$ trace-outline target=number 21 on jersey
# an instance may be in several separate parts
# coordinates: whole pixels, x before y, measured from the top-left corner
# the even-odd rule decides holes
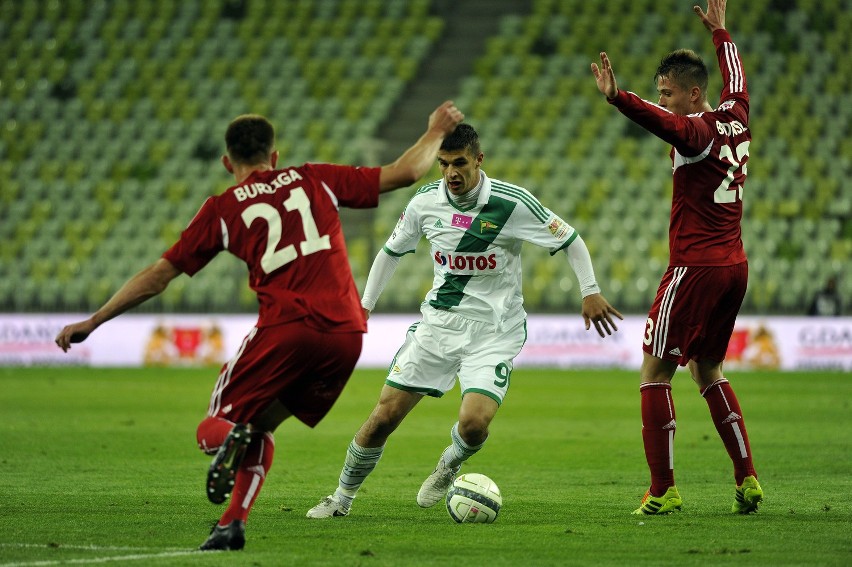
[[[276,208],[266,203],[256,203],[246,208],[241,215],[246,227],[250,227],[255,219],[261,218],[266,222],[268,231],[266,248],[261,260],[261,268],[268,274],[294,260],[298,257],[295,246],[291,244],[277,250],[282,234],[282,216]],[[304,256],[323,250],[331,248],[329,235],[319,235],[318,229],[310,208],[310,201],[302,187],[296,187],[291,190],[290,195],[283,203],[287,212],[297,211],[300,216],[305,239],[300,244],[300,252]]]

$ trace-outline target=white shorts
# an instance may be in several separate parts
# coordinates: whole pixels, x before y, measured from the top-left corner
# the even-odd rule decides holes
[[[475,392],[491,397],[500,405],[508,389],[514,359],[519,353],[527,337],[525,320],[510,328],[497,332],[493,323],[486,323],[467,319],[449,311],[429,310],[421,321],[411,326],[406,335],[406,340],[395,356],[390,366],[386,384],[405,391],[416,392],[435,397],[441,397],[453,387],[458,376],[462,393]]]

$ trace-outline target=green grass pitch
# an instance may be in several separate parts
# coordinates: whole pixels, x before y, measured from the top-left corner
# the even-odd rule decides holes
[[[146,565],[324,565],[347,566],[449,565],[847,565],[852,561],[852,376],[839,373],[730,373],[741,402],[766,499],[759,514],[745,517],[729,513],[734,491],[731,465],[709,419],[706,406],[686,373],[677,374],[674,390],[678,422],[675,459],[677,484],[684,499],[684,511],[664,518],[631,516],[649,482],[642,448],[637,372],[515,369],[506,402],[496,416],[487,445],[462,470],[492,476],[504,494],[504,505],[494,525],[457,525],[441,505],[422,511],[415,502],[416,492],[445,446],[459,407],[458,389],[439,400],[425,398],[390,440],[382,460],[359,494],[349,518],[308,521],[305,511],[334,489],[347,444],[373,407],[384,377],[381,371],[358,371],[330,415],[314,431],[291,419],[277,431],[275,462],[248,524],[246,549],[241,552],[194,553],[222,509],[206,501],[203,485],[209,459],[195,448],[195,428],[205,412],[216,369],[0,369],[0,519],[0,566],[104,563]]]

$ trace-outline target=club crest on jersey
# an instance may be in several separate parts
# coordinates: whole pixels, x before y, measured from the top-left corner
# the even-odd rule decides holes
[[[469,229],[472,223],[473,218],[469,216],[460,214],[453,214],[451,226],[465,229],[465,230]]]
[[[485,233],[486,230],[499,230],[499,226],[487,220],[480,220],[480,234]]]

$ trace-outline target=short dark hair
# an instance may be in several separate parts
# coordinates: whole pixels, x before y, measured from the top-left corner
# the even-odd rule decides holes
[[[684,89],[688,89],[698,85],[703,97],[706,97],[709,75],[708,70],[701,57],[695,52],[689,49],[678,49],[665,56],[661,61],[654,76],[655,85],[660,77],[665,77]]]
[[[457,151],[469,148],[472,156],[477,156],[481,153],[478,133],[470,124],[462,123],[457,126],[453,133],[446,137],[440,146],[440,150],[447,151]]]
[[[264,117],[256,114],[245,114],[237,117],[229,124],[225,136],[227,151],[231,160],[238,163],[249,165],[254,165],[268,160],[273,150],[275,135],[274,128],[270,121]]]

